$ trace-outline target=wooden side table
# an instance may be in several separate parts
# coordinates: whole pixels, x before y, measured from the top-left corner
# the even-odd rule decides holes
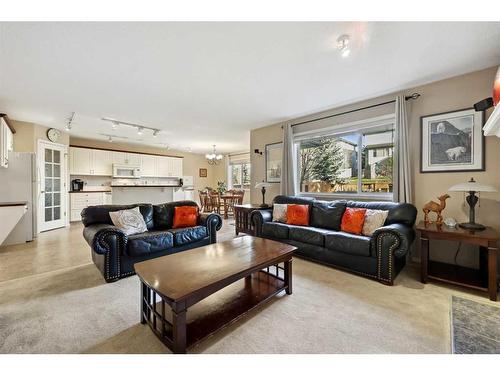
[[[264,208],[257,204],[244,204],[240,205],[234,205],[235,226],[236,234],[237,236],[240,232],[245,233],[250,235],[254,235],[254,228],[252,223],[250,217],[251,212],[255,210],[268,209],[272,207]]]
[[[464,286],[484,291],[488,291],[490,300],[497,301],[498,285],[498,280],[497,275],[500,232],[490,227],[482,231],[471,231],[459,227],[453,228],[447,227],[446,225],[436,226],[435,223],[426,224],[422,220],[415,229],[420,232],[421,248],[421,283],[427,283],[428,279],[432,279],[457,285]],[[433,261],[429,261],[429,239],[440,240],[446,240],[472,244],[479,246],[480,251],[479,270],[469,268],[445,263]]]

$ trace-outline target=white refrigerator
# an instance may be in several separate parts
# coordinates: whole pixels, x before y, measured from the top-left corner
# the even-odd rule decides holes
[[[187,200],[195,200],[194,191],[194,180],[193,176],[183,176],[183,186],[178,188],[174,189],[173,198],[174,201]]]
[[[36,184],[37,179],[36,174],[36,158],[34,153],[28,153],[10,152],[8,168],[0,168],[0,197],[2,202],[12,202],[27,201],[27,211],[2,244],[3,245],[22,243],[33,240],[37,233],[36,222],[37,193]]]

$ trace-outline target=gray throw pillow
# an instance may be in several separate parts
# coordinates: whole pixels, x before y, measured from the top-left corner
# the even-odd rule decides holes
[[[273,204],[273,221],[277,222],[286,223],[287,221],[287,212],[288,204],[275,204],[277,203]]]
[[[111,219],[114,225],[124,232],[125,234],[130,235],[146,232],[147,231],[147,227],[143,217],[140,212],[139,207],[134,207],[136,208],[130,209],[117,211],[109,213]]]

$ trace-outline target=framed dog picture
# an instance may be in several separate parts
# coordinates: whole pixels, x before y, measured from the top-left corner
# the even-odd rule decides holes
[[[477,171],[485,171],[484,137],[482,131],[484,112],[477,112],[473,109],[466,109],[457,111],[421,117],[421,140],[420,169],[421,173],[438,172],[454,172]]]

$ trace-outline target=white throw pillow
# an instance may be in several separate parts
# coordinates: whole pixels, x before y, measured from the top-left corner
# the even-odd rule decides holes
[[[140,212],[139,207],[134,207],[136,208],[130,209],[117,211],[113,212],[109,212],[110,217],[114,225],[124,232],[127,235],[131,235],[145,232],[147,231],[147,227],[143,217]]]
[[[278,222],[286,223],[287,221],[287,212],[288,204],[274,204],[273,207],[273,221]]]
[[[375,230],[383,226],[388,215],[388,211],[384,210],[377,210],[367,209],[365,213],[365,219],[362,231],[362,234],[366,236],[371,236]]]

